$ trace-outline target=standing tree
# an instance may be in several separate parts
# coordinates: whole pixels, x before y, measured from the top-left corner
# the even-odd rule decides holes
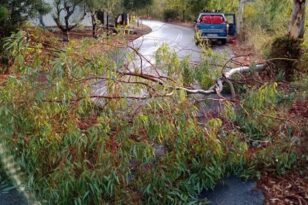
[[[69,32],[75,28],[82,21],[86,15],[86,9],[85,2],[82,0],[54,0],[56,12],[53,16],[53,18],[58,28],[62,31],[63,35],[63,40],[67,42],[69,41]]]
[[[102,9],[104,11],[107,13],[107,30],[109,30],[110,18],[110,16],[113,16],[121,10],[122,10],[122,0],[103,0]]]
[[[191,13],[196,16],[197,16],[199,12],[207,8],[207,6],[209,2],[210,1],[204,0],[191,0],[189,1],[191,8]]]
[[[182,20],[185,21],[185,17],[187,14],[186,12],[191,9],[190,8],[191,2],[187,1],[179,0],[167,0],[168,4],[170,7],[170,8],[175,10],[179,12],[179,14],[182,14]]]
[[[272,45],[270,56],[272,58],[279,58],[283,59],[275,61],[276,72],[283,73],[286,80],[291,81],[293,80],[296,73],[299,69],[299,61],[302,55],[302,40],[300,40],[304,37],[305,27],[305,18],[306,0],[293,0],[293,11],[291,16],[291,20],[289,24],[289,30],[287,36],[280,37],[275,40]],[[296,61],[290,61],[282,60],[286,58],[291,59],[296,59]]]
[[[241,31],[242,26],[243,22],[243,17],[244,13],[245,3],[248,1],[246,0],[240,0],[240,3],[239,4],[237,16],[238,16],[237,21],[237,33],[240,33]]]
[[[153,4],[153,0],[123,0],[123,7],[128,11],[137,11],[141,9],[143,9]]]
[[[122,19],[123,23],[127,25],[128,19],[128,12],[136,12],[140,10],[148,8],[152,5],[153,5],[153,0],[123,0],[123,7],[126,13],[125,12],[122,16]],[[139,21],[138,24],[139,26]]]
[[[16,30],[19,26],[30,18],[36,17],[40,14],[44,14],[48,12],[49,10],[48,4],[44,3],[44,1],[42,0],[0,0],[0,37],[3,36],[9,35],[11,32]]]
[[[304,37],[305,25],[305,14],[306,4],[306,0],[293,0],[293,10],[289,27],[289,37],[293,39],[297,39],[302,38]]]
[[[92,35],[95,39],[97,36],[97,26],[98,22],[97,17],[98,11],[103,7],[104,1],[105,0],[86,0],[85,5],[86,3],[87,11],[90,13],[91,17],[92,31]]]

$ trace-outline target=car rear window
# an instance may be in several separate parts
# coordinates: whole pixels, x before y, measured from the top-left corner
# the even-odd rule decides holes
[[[224,20],[223,16],[219,15],[204,15],[200,18],[200,22],[202,23],[211,24],[220,24],[225,23],[225,18]]]

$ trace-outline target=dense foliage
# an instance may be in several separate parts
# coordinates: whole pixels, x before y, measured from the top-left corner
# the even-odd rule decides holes
[[[256,77],[253,73],[236,76],[233,83],[239,95],[233,100],[209,98],[197,95],[188,95],[183,89],[197,84],[204,89],[211,87],[222,71],[227,57],[223,54],[217,54],[210,48],[203,48],[204,59],[196,66],[191,65],[188,59],[181,60],[164,45],[155,53],[155,68],[168,76],[157,80],[151,75],[142,77],[139,67],[134,67],[135,73],[124,74],[130,67],[126,64],[136,57],[134,52],[127,54],[125,60],[112,60],[120,51],[113,47],[112,52],[104,52],[94,56],[88,51],[103,39],[72,40],[64,46],[50,33],[39,29],[29,30],[25,28],[20,32],[12,35],[4,40],[5,53],[9,60],[9,74],[0,79],[0,155],[1,159],[0,180],[0,187],[8,188],[2,180],[5,175],[27,196],[28,200],[39,201],[44,204],[207,204],[206,199],[200,199],[199,194],[214,187],[219,180],[226,176],[235,175],[244,178],[259,178],[264,171],[282,175],[302,162],[307,162],[308,156],[299,152],[298,147],[308,132],[306,116],[299,114],[294,104],[306,105],[308,82],[306,73],[302,72],[298,81],[287,85],[270,69]],[[286,25],[286,14],[275,15],[287,9],[279,6],[278,1],[272,1],[269,10],[265,10],[265,1],[259,0],[247,6],[245,12],[245,31],[254,28],[250,41],[263,37],[267,40],[277,36],[279,29],[271,29],[271,23],[278,27]],[[179,7],[180,1],[172,1],[169,7],[161,7],[169,11],[179,11],[178,15],[194,15],[201,1],[191,1],[191,6]],[[237,8],[237,1],[223,1],[204,1],[205,8],[213,8],[219,6],[231,11]],[[307,52],[303,52],[296,65],[303,71],[307,71]],[[261,11],[268,17],[266,22],[259,22],[257,11]],[[115,2],[107,0],[104,9],[115,10]],[[103,42],[113,46],[118,39],[112,36]],[[303,45],[297,45],[301,51],[308,51],[307,37]],[[0,20],[7,16],[7,11],[0,7]],[[99,97],[95,89],[99,84],[103,91]],[[219,107],[220,112],[214,112],[213,103]],[[258,48],[263,48],[271,42],[266,41]],[[274,63],[269,62],[269,69]]]
[[[195,19],[199,12],[203,10],[219,10],[227,12],[236,12],[238,7],[239,1],[218,0],[168,0],[156,1],[154,0],[154,4],[152,5],[152,9],[147,10],[149,15],[156,17],[160,18],[164,17],[161,14],[172,11],[178,15],[172,15],[173,19],[175,20],[176,19],[186,21],[190,21],[195,20]]]
[[[149,6],[153,4],[153,0],[123,0],[123,4],[124,8],[128,10],[129,11],[137,11],[141,9],[145,9],[144,8]]]
[[[151,97],[143,103],[129,99],[130,92],[137,93],[144,89],[145,82],[155,90],[169,93],[173,84],[162,89],[160,84],[151,83],[137,77],[129,79],[141,85],[123,85],[124,78],[116,68],[122,63],[112,61],[108,55],[92,58],[86,53],[89,42],[80,47],[77,54],[73,49],[74,41],[50,60],[39,57],[44,48],[39,46],[34,49],[31,43],[24,40],[23,33],[7,38],[7,48],[12,55],[16,56],[14,68],[5,83],[1,85],[0,93],[1,143],[7,147],[6,152],[13,155],[24,176],[27,192],[35,193],[39,201],[49,204],[103,204],[107,203],[120,204],[206,204],[204,200],[198,199],[198,195],[202,190],[213,188],[218,180],[227,175],[237,175],[243,177],[256,177],[264,169],[271,169],[283,173],[294,165],[297,158],[292,142],[297,126],[282,121],[277,116],[277,106],[288,102],[277,89],[277,84],[269,84],[242,94],[241,112],[237,115],[232,104],[226,102],[222,113],[210,118],[205,121],[198,119],[199,105],[182,91],[177,91],[170,97]],[[211,61],[206,60],[196,69],[192,69],[186,60],[180,61],[175,54],[170,53],[164,45],[157,53],[156,58],[158,68],[174,78],[176,85],[190,85],[196,78],[204,88],[208,88],[216,77],[208,71]],[[98,99],[92,96],[93,76],[103,76],[113,79],[104,83],[111,98],[105,99]],[[207,54],[219,62],[222,58],[209,50]],[[285,134],[275,135],[276,129]],[[266,117],[267,113],[271,113],[272,117]],[[255,115],[248,115],[253,111]]]
[[[27,20],[32,17],[34,17],[40,13],[41,14],[42,14],[46,13],[49,9],[44,1],[38,0],[1,0],[0,3],[0,37],[5,36],[9,34],[16,29],[23,23]]]

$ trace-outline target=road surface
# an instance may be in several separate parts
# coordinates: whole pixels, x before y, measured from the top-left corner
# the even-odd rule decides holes
[[[141,67],[143,73],[155,75],[159,72],[159,75],[165,75],[158,70],[154,70],[152,66],[155,62],[155,56],[156,52],[163,44],[167,44],[171,52],[176,52],[178,56],[182,59],[188,56],[190,57],[190,61],[196,63],[200,62],[201,58],[201,49],[195,45],[194,40],[194,32],[193,28],[189,28],[166,23],[159,21],[146,20],[142,20],[142,24],[143,24],[151,28],[152,32],[137,39],[131,42],[129,46],[134,48],[134,50],[137,50],[140,55],[136,56],[135,60],[132,61],[128,59],[126,60],[127,56],[127,49],[116,52],[113,58],[116,62],[120,63],[124,61],[128,61],[130,62],[129,67],[130,71],[140,70]],[[101,80],[96,82],[93,86],[93,95],[101,95],[99,96],[107,95],[107,89],[103,80]],[[96,104],[104,106],[104,99],[95,99]],[[143,96],[148,94],[142,91],[140,93],[134,96]],[[129,51],[134,53],[133,49],[129,49]]]
[[[152,32],[144,36],[143,36],[132,42],[132,46],[139,49],[140,54],[141,54],[153,63],[155,62],[154,56],[156,52],[163,44],[167,44],[171,51],[176,52],[179,57],[182,58],[189,56],[192,62],[199,62],[201,58],[201,52],[200,48],[195,45],[194,40],[194,32],[193,28],[190,28],[169,24],[158,21],[146,20],[142,20],[142,24],[146,25],[152,29]],[[147,65],[143,65],[145,68],[148,64],[143,61]]]
[[[142,24],[146,25],[152,29],[152,32],[135,40],[130,44],[134,47],[137,48],[141,55],[153,63],[155,62],[155,53],[163,44],[167,44],[171,51],[176,52],[180,59],[189,56],[192,63],[199,63],[202,59],[201,55],[201,51],[200,47],[196,46],[194,40],[194,29],[192,28],[175,25],[166,23],[159,21],[146,20],[142,20]],[[232,51],[228,46],[218,46],[213,48],[215,52],[219,53],[223,53],[230,57],[234,55]],[[142,60],[142,63],[140,58],[136,65],[146,67],[150,65],[146,61]]]

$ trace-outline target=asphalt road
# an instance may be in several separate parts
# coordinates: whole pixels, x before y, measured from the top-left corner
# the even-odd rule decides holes
[[[195,45],[194,38],[194,29],[192,28],[180,26],[159,21],[149,20],[142,20],[142,24],[147,26],[151,28],[152,32],[137,39],[131,43],[131,46],[135,48],[141,54],[142,58],[141,60],[138,56],[133,64],[136,67],[148,68],[152,65],[149,64],[155,64],[155,53],[163,44],[167,44],[171,52],[176,52],[178,56],[182,59],[189,56],[191,63],[197,64],[202,60],[201,48]],[[226,57],[232,57],[233,53],[229,46],[214,46],[213,50],[218,53],[222,53],[226,55]]]
[[[194,32],[193,28],[189,28],[166,23],[158,21],[146,20],[142,20],[142,24],[146,25],[152,29],[152,32],[135,40],[132,44],[133,47],[137,48],[140,53],[147,59],[151,61],[151,63],[155,63],[155,54],[159,47],[160,47],[164,44],[167,44],[171,50],[177,53],[180,58],[185,58],[183,57],[189,56],[191,61],[195,62],[199,62],[201,58],[201,52],[200,48],[195,45],[194,40]],[[146,68],[149,64],[146,61],[139,60],[139,64]]]
[[[115,53],[112,57],[116,62],[129,61],[130,63],[128,68],[132,71],[142,68],[142,72],[144,73],[156,75],[158,71],[160,75],[165,75],[157,70],[154,71],[151,64],[155,64],[155,56],[156,52],[163,44],[167,44],[171,52],[176,52],[178,56],[182,59],[188,56],[191,62],[196,63],[200,62],[201,58],[201,49],[195,45],[194,38],[194,32],[193,28],[189,28],[166,23],[160,21],[146,20],[142,20],[142,24],[147,26],[151,28],[152,32],[139,38],[134,41],[130,43],[130,47],[134,47],[129,51],[134,53],[134,50],[138,51],[139,55],[131,62],[131,60],[127,59],[127,51],[128,50],[124,49]],[[95,83],[93,87],[93,95],[107,95],[107,90],[104,81],[100,80]],[[98,99],[94,101],[98,104],[104,105],[104,100]],[[142,96],[147,94],[141,91],[142,92],[135,96]]]

